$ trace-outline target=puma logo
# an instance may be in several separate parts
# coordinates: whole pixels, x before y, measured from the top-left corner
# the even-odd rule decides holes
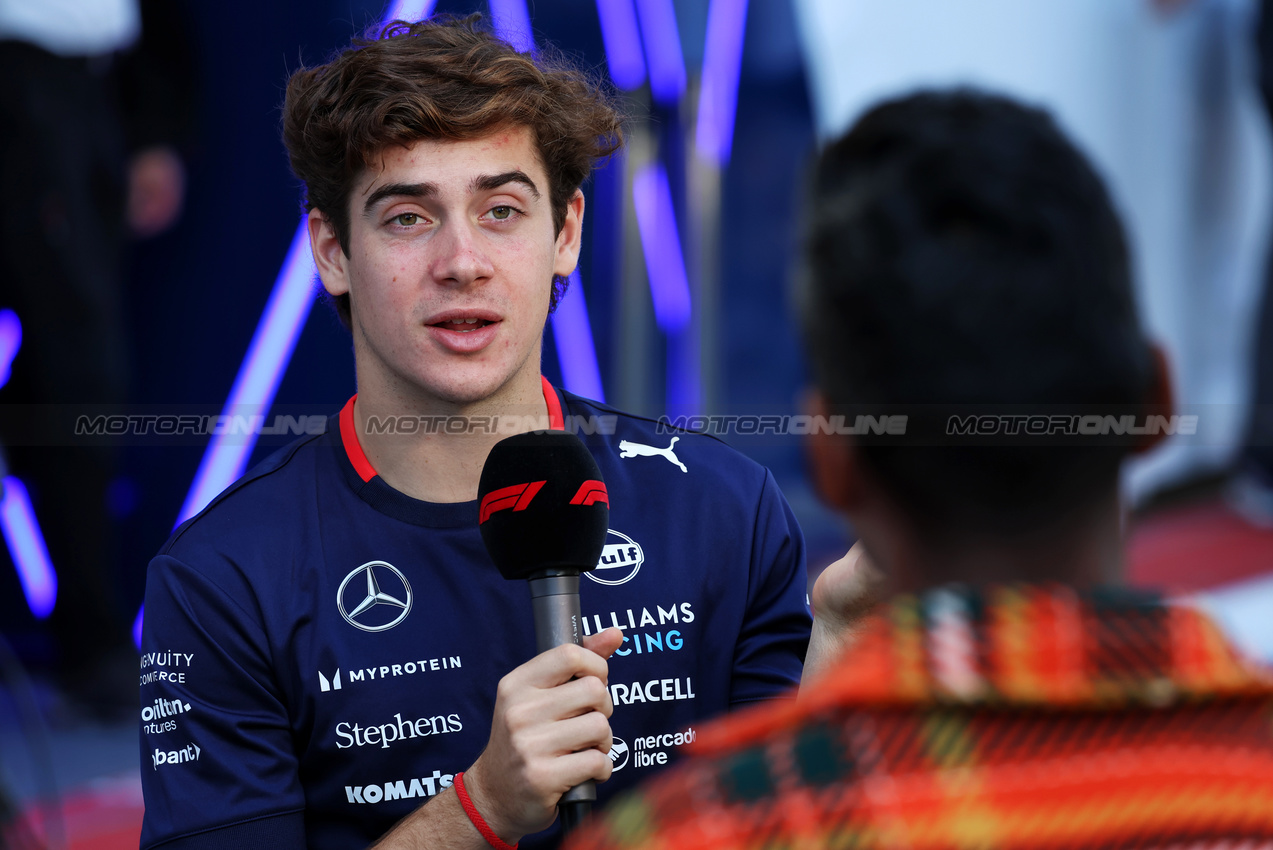
[[[674,465],[680,468],[682,472],[688,472],[687,468],[677,457],[673,448],[679,437],[673,437],[668,447],[660,448],[621,439],[619,446],[620,450],[620,458],[628,458],[640,456],[662,456]]]

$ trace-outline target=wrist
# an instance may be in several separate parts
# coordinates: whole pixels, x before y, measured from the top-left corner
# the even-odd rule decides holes
[[[497,850],[516,850],[520,834],[510,830],[500,817],[492,801],[485,792],[479,777],[474,776],[472,768],[455,776],[454,785],[460,804],[471,823],[489,845]]]

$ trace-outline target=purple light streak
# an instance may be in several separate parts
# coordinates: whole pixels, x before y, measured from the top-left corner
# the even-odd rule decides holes
[[[720,166],[727,165],[731,151],[746,24],[747,0],[710,0],[696,136],[696,145],[701,155]]]
[[[531,23],[525,0],[488,0],[495,31],[498,37],[522,53],[534,51],[535,45]]]
[[[645,46],[652,94],[657,103],[667,106],[676,105],[686,89],[686,72],[672,0],[636,0],[643,40]]]
[[[49,617],[55,605],[57,593],[57,577],[51,562],[25,486],[16,477],[8,476],[3,479],[3,497],[0,501],[0,527],[16,567],[21,585],[28,607],[37,619]]]
[[[630,0],[596,0],[606,56],[611,78],[618,87],[627,90],[637,89],[644,83],[646,74],[635,11]]]
[[[0,310],[0,387],[8,382],[12,362],[21,345],[22,337],[22,327],[19,318],[11,309]]]
[[[677,333],[688,326],[691,315],[691,301],[690,290],[678,232],[668,179],[661,163],[654,162],[640,168],[633,177],[633,198],[657,325],[667,334]]]
[[[288,253],[222,412],[225,417],[264,415],[269,409],[314,299],[315,268],[310,249],[306,221],[303,217],[295,233]],[[229,434],[239,429],[226,428],[211,440],[177,520],[177,526],[199,512],[222,491],[242,475],[256,441],[257,434]]]
[[[584,397],[604,402],[605,398],[593,340],[587,308],[579,273],[577,269],[570,274],[569,288],[551,316],[551,323],[564,387],[571,392]]]
[[[139,609],[132,628],[132,635],[135,646],[140,650],[142,639],[142,630],[144,619],[144,603]]]
[[[28,607],[37,619],[43,619],[51,613],[56,602],[57,578],[25,487],[17,477],[6,477],[3,482],[3,497],[0,501],[0,526],[13,560]],[[11,363],[21,345],[22,329],[20,320],[11,309],[0,310],[0,387],[9,381]]]
[[[401,20],[413,22],[430,17],[436,4],[436,0],[393,0],[381,21],[381,27],[393,20]]]

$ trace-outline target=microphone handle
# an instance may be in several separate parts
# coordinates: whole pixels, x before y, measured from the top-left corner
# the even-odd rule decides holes
[[[556,646],[567,643],[581,644],[581,611],[579,597],[579,575],[578,571],[552,570],[537,574],[529,580],[536,635],[537,652],[541,653]],[[559,809],[562,816],[563,832],[570,832],[588,811],[596,798],[595,782],[590,779],[568,790],[559,800]]]

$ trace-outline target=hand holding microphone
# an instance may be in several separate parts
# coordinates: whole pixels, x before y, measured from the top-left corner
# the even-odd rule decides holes
[[[593,457],[577,436],[563,432],[535,432],[507,438],[492,449],[482,473],[479,489],[479,520],[483,541],[504,578],[528,581],[539,655],[501,680],[489,749],[469,773],[480,771],[483,784],[502,787],[510,799],[490,802],[497,806],[520,800],[522,823],[540,828],[551,822],[552,802],[558,802],[565,831],[576,825],[596,798],[592,777],[608,777],[609,715],[613,708],[605,686],[607,669],[604,657],[617,648],[622,636],[614,629],[588,639],[592,651],[574,647],[582,642],[578,575],[597,566],[608,528],[608,495]]]

